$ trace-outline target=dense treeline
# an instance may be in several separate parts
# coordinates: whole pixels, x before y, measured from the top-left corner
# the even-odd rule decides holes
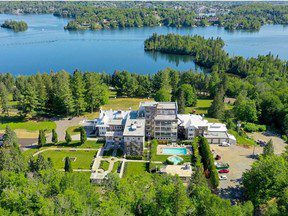
[[[194,11],[182,9],[174,9],[158,7],[145,9],[143,8],[137,9],[139,8],[115,8],[99,9],[94,7],[66,8],[64,10],[55,12],[55,15],[66,17],[66,16],[75,18],[75,20],[69,22],[65,28],[70,30],[93,29],[91,30],[106,28],[116,28],[152,26],[157,26],[162,25],[172,27],[190,27],[214,25],[222,26],[228,30],[242,29],[245,30],[259,30],[261,26],[268,23],[277,24],[288,24],[288,6],[284,5],[256,4],[252,4],[233,8],[229,11],[231,12],[212,16],[200,16]]]
[[[259,3],[257,4],[250,4],[238,6],[233,7],[229,13],[220,17],[219,22],[220,25],[225,27],[225,29],[232,30],[238,29],[249,30],[259,30],[263,24],[288,24],[288,5],[276,5]]]
[[[246,30],[258,30],[263,25],[268,23],[277,24],[288,24],[288,5],[278,5],[263,3],[259,4],[227,3],[179,2],[176,3],[170,2],[161,3],[157,2],[150,3],[140,2],[119,2],[117,3],[105,2],[20,2],[0,4],[0,13],[54,13],[55,16],[68,17],[75,19],[69,22],[65,29],[74,30],[112,28],[138,27],[149,26],[157,26],[161,25],[175,27],[189,27],[213,25],[217,25],[222,26],[229,30],[241,29]]]
[[[276,215],[283,216],[288,214],[288,181],[287,183],[288,175],[288,149],[286,146],[286,151],[281,155],[275,155],[273,149],[273,144],[271,140],[270,140],[267,145],[264,149],[262,154],[259,160],[253,163],[251,170],[247,171],[243,174],[243,186],[245,190],[246,198],[252,201],[255,207],[256,211],[255,210],[256,215]]]
[[[1,26],[2,28],[6,28],[11,29],[16,32],[25,31],[28,29],[28,26],[26,22],[22,21],[16,21],[10,20],[6,20]]]
[[[8,100],[9,94],[13,94],[13,100],[17,102],[17,108],[22,116],[38,116],[65,115],[63,116],[72,115],[79,115],[86,111],[90,111],[92,112],[97,109],[102,105],[108,102],[109,94],[108,87],[103,83],[104,75],[93,73],[83,73],[77,70],[71,75],[63,70],[56,73],[44,74],[37,73],[36,75],[14,77],[9,74],[0,75],[0,89],[4,89],[1,95],[1,100],[0,107],[2,107],[2,112],[7,115],[9,114],[9,109]]]
[[[183,184],[179,177],[173,177],[169,175],[165,175],[144,173],[141,176],[137,175],[121,179],[115,174],[109,175],[107,179],[102,186],[96,186],[89,183],[89,176],[83,172],[71,172],[71,163],[69,166],[69,159],[65,159],[65,172],[58,171],[53,168],[53,164],[49,158],[46,159],[40,154],[34,158],[29,159],[23,156],[19,148],[16,135],[8,126],[5,132],[4,141],[4,145],[0,150],[0,214],[4,216],[13,215],[182,215],[220,215],[253,216],[253,206],[251,202],[247,202],[242,204],[232,206],[230,201],[222,199],[210,191],[202,170],[194,173],[202,180],[198,182],[198,178],[192,178],[188,190]]]
[[[270,54],[264,56],[252,57],[247,59],[238,56],[230,57],[223,49],[224,42],[220,39],[205,39],[199,36],[184,36],[169,34],[164,36],[162,35],[152,34],[154,35],[145,41],[145,50],[159,51],[161,52],[186,55],[192,55],[195,59],[196,63],[209,69],[212,71],[211,79],[215,80],[218,84],[217,90],[218,94],[216,98],[220,102],[226,96],[238,98],[235,109],[236,118],[241,121],[258,122],[269,125],[273,125],[281,129],[286,133],[288,132],[288,102],[287,98],[288,92],[288,66],[287,62],[279,59]],[[213,97],[217,95],[210,90],[211,96]],[[233,74],[233,76],[227,76],[227,74]],[[218,109],[222,106],[214,106]],[[219,77],[223,77],[221,82]],[[221,117],[221,114],[216,117]]]

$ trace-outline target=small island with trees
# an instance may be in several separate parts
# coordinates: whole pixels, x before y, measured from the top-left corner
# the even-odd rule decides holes
[[[3,28],[11,29],[15,32],[19,32],[26,31],[28,28],[28,26],[26,22],[24,21],[17,21],[11,20],[7,20],[0,26]]]

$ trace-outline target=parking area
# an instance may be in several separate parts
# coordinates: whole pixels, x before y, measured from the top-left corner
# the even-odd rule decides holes
[[[216,145],[211,145],[211,150],[214,150],[217,154],[221,156],[221,160],[216,162],[225,162],[230,165],[229,169],[229,173],[223,175],[227,175],[227,180],[220,180],[219,192],[221,197],[226,198],[233,199],[240,197],[242,192],[240,186],[241,181],[243,172],[250,169],[251,165],[257,159],[253,159],[253,152],[255,155],[263,153],[263,147],[256,147],[246,148],[241,146],[233,145],[229,147],[223,147]],[[272,139],[274,145],[275,153],[280,155],[284,150],[286,145],[283,140],[275,136],[268,136],[264,134],[257,134],[257,139],[260,136],[261,139],[267,141]]]

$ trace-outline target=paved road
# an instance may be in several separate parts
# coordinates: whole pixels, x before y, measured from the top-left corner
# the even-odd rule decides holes
[[[80,125],[80,123],[86,118],[82,117],[75,117],[69,121],[68,118],[57,120],[55,122],[57,126],[56,129],[56,131],[58,135],[58,140],[60,141],[64,141],[65,139],[65,134],[68,127]],[[47,138],[48,140],[51,139],[51,136]]]

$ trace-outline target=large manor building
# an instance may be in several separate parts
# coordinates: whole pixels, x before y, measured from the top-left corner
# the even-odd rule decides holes
[[[137,111],[131,110],[126,111],[118,110],[100,110],[100,114],[99,118],[93,121],[93,126],[96,131],[96,136],[103,137],[106,141],[106,147],[118,145],[124,149],[127,155],[141,155],[143,151],[145,140],[156,138],[160,143],[176,143],[177,139],[188,140],[192,140],[197,136],[201,135],[207,138],[208,142],[212,144],[219,144],[223,142],[228,142],[232,144],[236,143],[235,137],[229,134],[225,124],[215,123],[210,123],[202,117],[204,116],[187,114],[178,114],[178,107],[176,102],[141,102]]]

